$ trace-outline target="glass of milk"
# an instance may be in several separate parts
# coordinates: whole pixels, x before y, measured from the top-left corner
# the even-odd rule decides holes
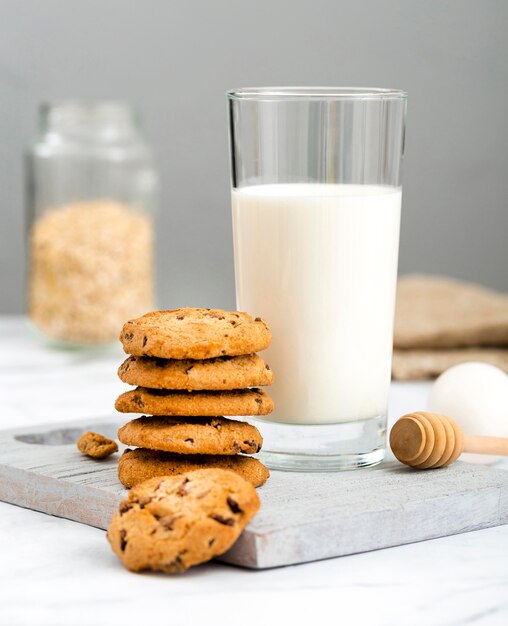
[[[272,469],[328,471],[366,467],[380,462],[385,454],[386,420],[391,371],[392,343],[401,203],[401,170],[405,128],[406,94],[399,90],[344,88],[250,88],[228,91],[231,152],[232,202],[237,308],[266,318],[274,336],[272,345],[263,355],[276,375],[269,392],[275,402],[275,412],[257,423],[265,439],[263,458]]]

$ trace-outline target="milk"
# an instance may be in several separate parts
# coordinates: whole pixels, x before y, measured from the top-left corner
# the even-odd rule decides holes
[[[274,370],[275,381],[269,392],[275,402],[275,412],[267,418],[273,421],[298,424],[327,424],[369,419],[386,414],[390,378],[401,199],[401,188],[367,185],[298,184],[277,184],[243,187],[232,192],[237,308],[265,317],[272,330],[273,344],[262,355]]]

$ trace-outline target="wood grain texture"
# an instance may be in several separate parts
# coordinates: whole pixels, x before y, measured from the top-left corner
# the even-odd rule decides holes
[[[273,471],[270,481],[258,491],[262,501],[261,510],[234,546],[221,560],[250,568],[260,569],[311,561],[389,547],[508,523],[508,472],[487,467],[457,463],[447,468],[419,472],[395,463],[388,463],[375,468],[352,472],[299,474]],[[47,425],[0,432],[0,500],[106,529],[113,513],[126,491],[117,480],[116,469],[118,455],[97,461],[79,454],[74,443],[85,430],[92,430],[113,438],[122,419],[109,417],[101,421],[82,420],[64,425]]]

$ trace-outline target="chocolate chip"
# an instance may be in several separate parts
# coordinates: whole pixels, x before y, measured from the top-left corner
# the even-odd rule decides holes
[[[188,551],[186,550],[181,550],[178,554],[173,561],[169,562],[165,564],[165,568],[167,568],[175,572],[181,572],[185,570],[185,565],[184,567],[183,561],[181,557]]]
[[[228,496],[227,501],[227,503],[229,507],[233,513],[242,513],[243,511],[239,505],[232,497]]]
[[[208,547],[212,547],[214,544],[216,540],[214,539],[216,538],[211,538],[208,542]]]
[[[232,320],[231,319],[230,323],[233,327],[234,326],[238,323],[236,321]]]
[[[265,364],[265,368],[270,371],[270,366],[267,364]]]
[[[185,374],[188,375],[191,370],[192,370],[194,366],[193,365],[189,367],[185,370]]]
[[[143,337],[142,347],[145,347],[147,343],[147,339],[148,340],[146,336]]]
[[[169,562],[165,565],[165,567],[177,570],[181,569],[182,565],[182,560],[180,556],[177,556],[173,561]]]
[[[224,334],[224,337],[229,337],[229,334]]]
[[[134,397],[134,401],[139,408],[143,408],[144,407],[144,403],[141,397],[142,396],[137,395]]]
[[[234,441],[232,446],[234,451],[234,452],[238,454],[238,453],[242,452],[242,449],[240,445],[235,441]]]
[[[119,512],[121,517],[124,513],[125,513],[133,508],[133,504],[127,501],[122,501],[119,507]]]
[[[192,443],[192,444],[194,443],[194,439],[192,438],[186,438],[184,441],[188,443]]]
[[[143,509],[148,504],[152,501],[152,497],[148,496],[143,496],[139,498],[137,502],[139,505],[140,509]]]
[[[189,478],[185,478],[178,489],[177,488],[176,494],[183,497],[184,496],[188,493],[185,487],[185,485],[189,482]]]
[[[224,355],[226,354],[226,350],[224,349],[220,352]]]
[[[160,518],[159,522],[162,527],[166,530],[171,532],[174,528],[174,522],[182,516],[176,515],[173,516]]]
[[[257,445],[255,441],[251,440],[246,440],[248,441],[243,441],[244,445],[248,447],[250,449],[256,449],[257,447]]]
[[[206,313],[207,317],[213,318],[215,319],[224,320],[225,318],[224,316],[216,313]]]
[[[223,381],[223,384],[226,384],[227,380],[226,382],[226,379],[223,379],[222,383]]]
[[[184,317],[182,314],[181,316],[177,316],[176,319],[180,321],[184,319]]]
[[[124,333],[124,340],[129,341],[131,341],[133,338],[133,333]]]
[[[260,398],[255,398],[255,402],[260,405],[262,404],[262,399]]]
[[[126,536],[127,534],[126,530],[122,529],[120,532],[120,548],[121,552],[124,552],[126,548],[127,544]]]
[[[260,317],[256,317],[254,321],[259,322],[263,321],[262,320]]]
[[[211,514],[210,517],[214,520],[223,525],[228,526],[234,526],[236,521],[232,518],[226,518],[218,514]]]

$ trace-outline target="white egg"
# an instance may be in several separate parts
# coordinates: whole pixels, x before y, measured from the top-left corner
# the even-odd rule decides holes
[[[433,412],[448,416],[455,420],[465,433],[470,434],[508,437],[508,375],[498,368],[488,364],[477,362],[469,362],[454,366],[444,372],[435,382],[430,392],[428,400],[428,409]]]

